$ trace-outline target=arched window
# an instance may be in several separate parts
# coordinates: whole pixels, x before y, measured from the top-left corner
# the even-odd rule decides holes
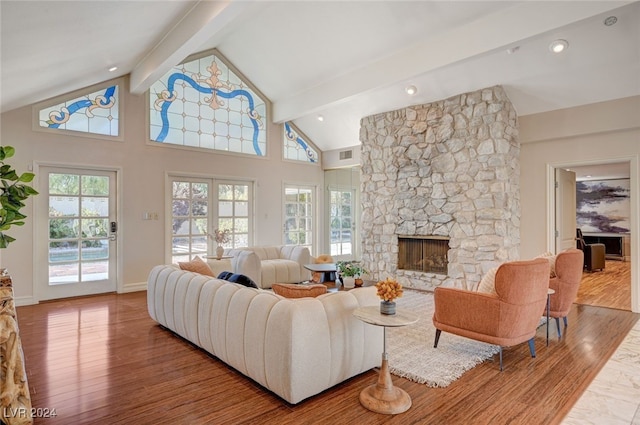
[[[150,120],[150,138],[153,142],[262,156],[266,156],[266,102],[215,53],[185,62],[173,68],[158,81],[152,85],[149,92]]]

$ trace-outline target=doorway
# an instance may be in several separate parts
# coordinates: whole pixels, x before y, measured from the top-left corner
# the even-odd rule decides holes
[[[576,303],[610,308],[614,308],[634,311],[634,301],[640,291],[638,279],[634,279],[633,270],[637,274],[638,261],[637,254],[620,260],[607,259],[604,270],[591,273],[584,273],[582,282]],[[558,169],[568,169],[575,173],[577,182],[600,180],[605,181],[620,179],[634,180],[637,185],[637,171],[633,172],[631,161],[622,161],[607,163],[596,162],[554,165],[549,174],[555,174]],[[638,230],[637,222],[632,218],[639,213],[634,207],[634,203],[637,203],[636,193],[628,191],[631,206],[628,214],[631,225],[629,225],[628,237],[635,240],[632,245],[637,246]],[[557,208],[557,200],[554,196],[550,196],[551,212]],[[557,221],[550,226],[550,231],[557,232],[556,226],[563,225]],[[581,227],[580,221],[576,226]]]
[[[47,300],[112,292],[117,290],[117,196],[116,171],[107,170],[85,169],[46,166],[40,168],[39,174],[41,176],[39,191],[42,195],[37,198],[37,212],[38,239],[36,245],[37,256],[36,285],[38,300]]]

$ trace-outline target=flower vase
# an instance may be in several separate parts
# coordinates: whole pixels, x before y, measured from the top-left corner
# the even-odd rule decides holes
[[[380,306],[380,313],[386,315],[395,315],[396,313],[396,303],[393,301],[381,301]]]
[[[216,257],[219,261],[221,259],[224,253],[224,249],[222,245],[218,245],[216,248]]]

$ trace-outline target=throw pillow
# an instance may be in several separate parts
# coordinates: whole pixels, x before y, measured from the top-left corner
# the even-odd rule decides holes
[[[257,284],[253,280],[246,276],[241,274],[236,274],[226,271],[224,271],[219,274],[217,278],[231,282],[238,283],[244,286],[254,288],[258,288]]]
[[[329,264],[334,262],[334,260],[332,256],[327,254],[322,254],[315,258],[313,263],[318,264]],[[321,282],[322,274],[321,272],[313,272],[311,281],[316,283],[320,283]]]
[[[189,271],[205,275],[212,276],[213,278],[214,274],[206,262],[202,260],[199,256],[195,256],[194,259],[188,262],[178,262],[180,269]]]
[[[485,293],[496,294],[495,287],[495,280],[496,274],[498,267],[489,270],[481,280],[477,290],[477,292],[481,292]]]
[[[327,254],[321,254],[323,255],[319,255],[315,260],[315,263],[318,264],[323,264],[332,263],[334,262],[333,257]]]
[[[311,285],[296,284],[274,283],[272,287],[273,292],[284,297],[290,298],[316,297],[327,292],[327,287],[322,284],[309,284]]]
[[[223,271],[216,277],[219,279],[224,280],[228,280],[226,279],[234,273],[227,271]]]
[[[556,255],[550,252],[547,252],[542,254],[535,257],[536,258],[544,258],[548,260],[550,265],[550,278],[556,277],[555,266],[556,259]]]

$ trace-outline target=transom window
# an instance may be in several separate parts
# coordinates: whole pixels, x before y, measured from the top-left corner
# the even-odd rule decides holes
[[[266,155],[266,103],[243,79],[231,70],[218,54],[212,54],[186,62],[174,67],[150,88],[150,138],[154,142],[262,156]]]
[[[285,122],[284,127],[284,159],[308,162],[314,163],[318,163],[318,152],[301,136],[299,131],[290,122]]]
[[[103,135],[114,137],[119,135],[119,94],[118,85],[114,85],[80,96],[62,102],[39,110],[38,115],[39,126],[44,128],[59,129]]]

